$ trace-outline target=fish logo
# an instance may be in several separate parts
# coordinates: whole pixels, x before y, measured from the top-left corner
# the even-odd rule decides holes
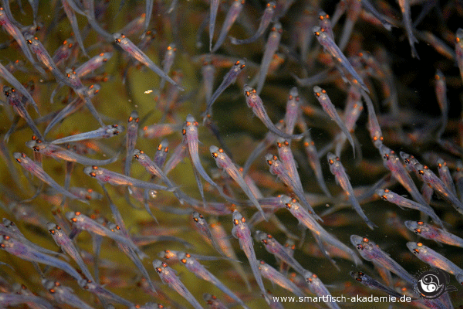
[[[456,291],[455,286],[447,285],[449,282],[449,275],[445,272],[439,269],[434,270],[430,270],[422,272],[417,279],[415,287],[416,292],[420,294],[424,298],[430,299],[434,299],[440,297],[443,293],[447,292]]]

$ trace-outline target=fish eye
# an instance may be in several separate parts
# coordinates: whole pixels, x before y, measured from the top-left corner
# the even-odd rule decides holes
[[[415,233],[420,234],[421,233],[421,229],[418,228],[414,230]]]
[[[363,238],[363,242],[364,242],[368,243],[369,241],[369,239],[367,238]]]
[[[243,217],[242,216],[241,220],[244,224],[246,221],[247,220]]]
[[[420,225],[424,225],[424,222],[422,221],[418,221],[417,224]]]
[[[234,225],[239,225],[239,220],[235,219],[234,221]]]
[[[291,208],[291,204],[289,203],[287,203],[285,204],[286,208],[290,209]]]
[[[218,154],[214,152],[213,154],[212,152],[212,157],[215,158],[219,157],[218,156]]]
[[[357,246],[358,251],[359,250],[363,250],[364,249],[363,245],[359,244]]]
[[[334,164],[334,160],[330,159],[329,162],[330,165]]]

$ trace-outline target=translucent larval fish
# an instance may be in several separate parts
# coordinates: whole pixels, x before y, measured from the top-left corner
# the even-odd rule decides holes
[[[11,105],[16,113],[22,118],[23,118],[34,133],[36,135],[42,138],[42,134],[29,114],[25,106],[18,96],[15,89],[13,88],[9,88],[8,86],[4,86],[3,88],[3,92],[7,98],[7,102]],[[6,133],[5,135],[5,139],[7,137]],[[3,73],[1,72],[0,72],[1,75]]]
[[[362,272],[357,272],[351,271],[349,274],[357,281],[366,286],[372,289],[376,289],[384,292],[399,299],[399,298],[403,296],[403,295],[397,292],[393,289],[384,285],[371,277]]]
[[[88,309],[92,309],[94,308],[83,301],[77,296],[74,293],[72,289],[68,287],[63,285],[58,281],[54,281],[43,278],[42,280],[42,284],[47,291],[52,295],[53,299],[59,303],[66,304],[73,307],[77,308]]]
[[[177,86],[181,91],[185,90],[181,86],[176,83],[173,79],[163,72],[163,70],[156,66],[152,60],[139,48],[129,39],[123,34],[116,33],[112,35],[116,44],[126,51],[129,55],[149,68],[158,75],[162,78],[166,80],[173,85]]]
[[[355,196],[354,191],[350,182],[347,174],[339,158],[332,153],[328,153],[327,157],[330,168],[331,173],[335,176],[337,183],[341,186],[348,196],[352,206],[355,210],[362,218],[372,230],[377,226],[370,220],[368,218],[363,211],[356,197]]]
[[[331,119],[335,121],[338,126],[343,132],[349,141],[353,149],[353,154],[355,159],[355,148],[354,141],[350,133],[350,132],[337,112],[335,107],[331,101],[325,90],[319,87],[320,86],[315,86],[313,89],[315,95],[320,104],[325,112],[329,115]]]
[[[84,168],[84,173],[92,177],[97,179],[100,183],[109,183],[113,185],[130,186],[146,189],[165,191],[173,191],[177,188],[170,188],[145,181],[140,180],[121,174],[113,172],[103,168],[99,168],[98,166],[89,166]]]
[[[11,22],[8,17],[4,9],[5,8],[0,7],[0,24],[16,41],[20,47],[22,51],[26,57],[34,66],[40,73],[41,75],[45,76],[46,74],[45,72],[38,64],[34,59],[31,52],[27,46],[26,39],[20,29]]]
[[[133,155],[138,135],[138,127],[140,119],[137,111],[132,111],[128,119],[127,129],[126,134],[126,157],[124,169],[124,174],[129,177],[130,174],[130,169]],[[86,164],[89,165],[94,165],[92,164]]]
[[[423,204],[412,201],[387,189],[376,189],[376,194],[380,196],[384,200],[393,203],[402,208],[402,207],[412,209],[418,210],[422,212],[431,217],[434,222],[439,225],[443,226],[443,222],[437,215],[431,207],[426,204]]]
[[[73,0],[61,0],[66,15],[69,20],[75,37],[82,51],[84,56],[88,57],[88,55],[85,49],[83,42],[82,36],[80,35],[80,31],[78,25],[77,19],[73,9],[72,8],[70,4],[70,2],[75,1]]]
[[[34,151],[53,158],[70,162],[74,162],[85,165],[95,165],[97,166],[110,164],[114,162],[118,159],[117,155],[111,159],[103,160],[91,159],[80,155],[74,152],[53,144],[45,142],[33,136],[33,140],[26,142],[26,146],[34,150]]]
[[[282,201],[285,205],[285,206],[298,221],[312,232],[315,238],[319,238],[320,240],[325,242],[331,245],[344,252],[354,261],[356,265],[363,264],[356,253],[334,236],[329,233],[308,213],[306,209],[302,207],[295,199],[291,199],[290,197],[283,195],[282,197]],[[319,247],[322,244],[318,243]],[[322,250],[324,248],[319,248]]]
[[[330,38],[334,41],[334,36],[331,23],[330,17],[327,13],[323,11],[319,11],[318,15],[319,23],[320,28],[323,29],[324,32],[327,33]]]
[[[238,45],[251,43],[255,41],[262,36],[265,31],[269,25],[273,18],[275,13],[276,3],[272,1],[272,2],[267,3],[267,4],[262,17],[258,28],[255,34],[249,38],[240,40],[233,37],[229,37],[231,38],[231,43],[235,45]]]
[[[352,77],[353,78],[352,83],[361,87],[365,92],[369,93],[368,89],[361,78],[352,66],[349,61],[336,44],[320,27],[316,26],[311,29],[315,35],[320,43],[325,49],[325,50],[329,52],[333,58],[335,58]]]
[[[84,230],[97,235],[110,238],[116,241],[116,242],[120,242],[126,245],[135,251],[141,257],[147,256],[133,243],[132,240],[122,235],[114,233],[109,229],[100,223],[86,216],[79,212],[68,212],[65,216],[72,224],[74,229],[80,230]]]
[[[461,28],[459,28],[456,33],[455,42],[455,50],[456,58],[460,73],[462,79],[463,81],[463,29]]]
[[[364,8],[366,10],[371,14],[377,19],[378,19],[386,30],[391,31],[392,27],[392,24],[388,21],[387,20],[384,15],[383,15],[379,12],[376,9],[373,5],[369,0],[361,0],[362,5]]]
[[[331,197],[331,193],[329,191],[327,187],[324,179],[322,170],[319,156],[314,142],[311,137],[310,132],[307,132],[303,143],[304,147],[306,153],[308,158],[309,164],[314,172],[319,186],[325,194],[329,197]]]
[[[73,142],[92,139],[93,141],[94,139],[109,138],[115,136],[124,131],[124,127],[120,125],[114,124],[113,125],[109,125],[100,128],[96,130],[78,134],[73,135],[55,140],[50,143],[53,144],[60,144]]]
[[[463,286],[463,270],[454,263],[442,255],[428,247],[419,242],[407,242],[407,248],[418,258],[432,267],[435,267],[443,270],[455,276],[458,282]]]
[[[267,295],[263,282],[261,275],[258,268],[258,262],[255,253],[253,245],[253,240],[251,236],[251,232],[246,222],[246,220],[236,209],[233,213],[233,224],[232,235],[239,240],[240,245],[242,249],[246,255],[250,264],[253,274],[260,289],[263,295]]]
[[[268,131],[264,138],[256,147],[251,153],[245,163],[243,167],[242,175],[245,176],[248,172],[250,168],[252,163],[258,158],[260,154],[271,146],[274,145],[278,136],[273,133],[274,132]],[[285,122],[281,121],[274,125],[278,128],[276,129],[282,130],[283,128],[284,123]]]
[[[3,218],[3,224],[0,224],[0,234],[2,234],[11,237],[11,238],[21,242],[22,243],[33,249],[46,254],[53,255],[57,253],[54,251],[43,248],[28,240],[15,224],[15,223],[5,218]]]
[[[231,27],[232,26],[242,10],[243,7],[245,2],[244,0],[234,0],[229,9],[226,16],[224,21],[218,38],[214,46],[211,51],[213,53],[217,51],[223,43],[224,42]]]
[[[296,124],[301,115],[301,102],[298,91],[297,87],[291,87],[286,105],[286,111],[284,120],[285,128],[285,133],[292,135]]]
[[[383,160],[383,164],[390,170],[392,175],[396,180],[400,182],[403,187],[408,191],[415,201],[421,204],[428,205],[419,191],[415,184],[397,155],[394,151],[382,144],[379,149]]]
[[[437,133],[437,138],[440,139],[445,130],[447,126],[448,120],[448,110],[447,89],[445,76],[443,74],[440,70],[437,70],[435,76],[435,91],[437,99],[442,115],[442,122],[441,127]]]
[[[361,1],[347,1],[348,5],[347,6],[347,10],[346,19],[344,23],[342,33],[338,44],[340,49],[343,50],[345,49],[350,40],[351,36],[354,26],[358,19],[362,10]]]
[[[463,247],[463,239],[443,229],[438,228],[426,223],[422,221],[405,221],[405,225],[408,229],[421,237],[438,242],[453,246]]]
[[[28,296],[14,293],[0,293],[0,305],[6,308],[10,306],[16,306],[24,304],[35,304],[41,308],[43,307],[48,309],[52,309],[56,307],[52,306],[49,302],[42,298],[37,296],[31,296],[33,295]]]
[[[70,275],[77,280],[79,280],[83,277],[70,265],[66,262],[54,257],[38,251],[6,235],[0,235],[0,249],[4,250],[17,257],[29,261],[44,264],[61,269]]]
[[[259,77],[257,85],[257,93],[260,94],[264,85],[265,80],[270,66],[271,61],[274,55],[278,49],[283,31],[282,26],[279,22],[276,22],[272,28],[267,40],[267,42],[264,49],[264,53],[262,59],[259,72]]]
[[[306,271],[304,275],[304,277],[308,285],[310,290],[318,296],[318,297],[323,298],[323,300],[327,299],[328,300],[324,303],[331,309],[340,309],[340,308],[337,302],[333,301],[333,299],[330,293],[326,287],[317,275],[312,273],[308,271]]]
[[[130,307],[134,305],[133,303],[104,288],[100,285],[90,280],[82,279],[78,281],[79,285],[84,289],[110,302],[115,302],[121,304],[125,306]]]
[[[153,292],[156,292],[156,288],[151,280],[148,272],[134,250],[130,247],[123,243],[117,242],[117,244],[120,250],[126,254],[134,264],[149,284],[150,287]],[[108,229],[115,233],[115,234],[119,234],[127,237],[125,234],[118,225],[111,223],[109,224],[108,225]]]
[[[398,276],[413,286],[416,283],[416,279],[386,253],[379,248],[374,242],[365,237],[361,237],[356,235],[351,235],[350,239],[352,244],[358,251],[361,256],[366,260],[385,268]]]
[[[86,103],[85,99],[78,97],[57,113],[54,117],[49,123],[45,130],[43,135],[46,136],[53,127],[67,117],[78,110]],[[101,87],[96,84],[88,87],[85,91],[85,95],[90,99],[99,92]]]
[[[222,252],[229,258],[231,263],[237,272],[242,278],[248,290],[251,291],[251,286],[249,282],[247,274],[243,268],[241,263],[237,262],[238,259],[229,239],[226,231],[220,222],[214,220],[209,226],[212,237],[215,239]]]
[[[403,18],[404,27],[405,27],[411,50],[412,57],[419,59],[420,59],[415,48],[414,43],[417,43],[418,41],[415,37],[413,33],[413,29],[411,17],[410,6],[410,0],[398,0],[399,6],[400,6]]]
[[[76,199],[85,203],[89,203],[86,200],[80,199],[62,187],[53,179],[37,164],[23,153],[15,152],[13,155],[14,159],[27,171],[31,173],[42,181],[49,185],[59,193],[71,199]]]
[[[223,149],[220,149],[216,146],[210,146],[210,152],[216,163],[218,167],[224,170],[241,188],[256,207],[262,214],[265,218],[265,215],[257,199],[252,192],[249,187],[244,180],[240,173],[238,169],[228,156],[228,155],[224,153]]]
[[[297,140],[303,138],[303,134],[297,135],[291,135],[284,132],[278,129],[270,119],[264,107],[263,102],[259,95],[258,95],[256,90],[246,84],[244,87],[244,93],[247,106],[252,109],[253,113],[258,117],[271,132],[277,135],[286,139],[295,139]]]
[[[299,199],[309,212],[316,220],[323,221],[315,212],[312,207],[307,200],[304,192],[300,190],[295,182],[289,175],[287,171],[284,167],[280,160],[278,160],[278,157],[268,153],[265,157],[266,162],[269,166],[270,173],[277,176],[281,180],[289,187],[290,187]]]
[[[235,82],[238,76],[243,70],[246,66],[246,61],[242,59],[237,61],[236,61],[229,71],[224,77],[222,82],[213,94],[210,100],[207,102],[207,106],[205,111],[203,114],[203,123],[207,116],[212,114],[211,112],[213,104],[217,99],[229,86]]]
[[[210,6],[209,21],[209,49],[211,52],[212,48],[212,43],[214,34],[215,26],[216,19],[219,6],[220,2],[219,0],[211,0]]]
[[[288,173],[289,177],[293,179],[295,184],[297,185],[299,190],[303,191],[302,183],[301,182],[297,168],[297,164],[295,160],[291,149],[291,145],[289,141],[282,138],[278,138],[276,143],[280,159]]]
[[[304,297],[303,293],[298,287],[282,274],[274,268],[269,265],[263,261],[260,261],[259,265],[259,269],[263,277],[278,285],[287,290],[300,297]]]
[[[73,87],[67,80],[65,76],[57,67],[52,58],[40,41],[39,42],[38,38],[29,34],[25,36],[25,38],[27,43],[32,51],[42,63],[46,66],[48,70],[50,70],[57,80],[58,82],[62,82],[68,86]]]
[[[180,280],[176,275],[174,270],[165,263],[159,260],[153,260],[153,266],[156,271],[159,275],[163,283],[168,285],[188,301],[194,308],[199,309],[203,308],[191,293]]]
[[[101,53],[91,58],[76,68],[75,71],[78,77],[81,78],[93,72],[103,65],[104,64],[112,57],[113,53],[111,52],[104,52],[106,53]]]
[[[226,294],[235,301],[239,303],[243,308],[248,308],[238,296],[237,296],[227,287],[218,279],[194,258],[189,253],[181,252],[178,254],[178,258],[182,264],[184,264],[188,270],[192,272],[198,277],[202,279],[210,282],[216,287]]]
[[[175,190],[173,191],[178,191],[177,187],[172,183],[172,182],[157,164],[148,157],[144,152],[137,149],[133,150],[133,155],[138,162],[145,168],[145,170],[152,174],[152,175],[160,178],[168,187],[169,188]],[[180,201],[181,200],[181,196],[176,193],[174,193]]]
[[[208,239],[217,251],[221,254],[225,254],[217,243],[215,238],[214,238],[207,222],[203,215],[195,211],[192,214],[193,220],[195,223],[195,225],[200,233]]]
[[[457,196],[455,185],[453,181],[452,176],[446,162],[441,158],[438,158],[437,163],[438,170],[439,176],[442,181],[447,187],[454,195],[455,196]]]
[[[50,222],[47,225],[47,229],[52,236],[56,244],[74,260],[88,279],[93,280],[93,277],[87,267],[79,253],[79,252],[74,244],[67,234],[62,230],[60,226],[54,223]]]
[[[210,177],[204,169],[200,161],[198,150],[198,146],[199,142],[198,137],[198,128],[199,124],[192,115],[189,114],[186,119],[182,132],[184,139],[183,143],[187,145],[191,160],[194,168],[201,177],[214,187],[220,191],[219,187]],[[197,183],[202,197],[204,201],[205,201],[202,183],[198,178]]]
[[[415,167],[422,180],[438,194],[443,198],[452,204],[452,205],[459,213],[463,214],[463,204],[443,182],[442,180],[427,167],[420,164],[415,164],[414,168]]]
[[[295,258],[288,254],[284,246],[279,243],[276,239],[274,239],[272,235],[259,231],[255,231],[255,239],[263,243],[267,251],[272,254],[277,258],[285,262],[289,265],[295,270],[302,275],[303,275],[306,270],[300,264]]]
[[[167,75],[168,75],[174,62],[177,49],[175,44],[173,43],[169,45],[168,45],[166,53],[164,56],[163,65],[163,72]],[[166,79],[162,78],[159,88],[161,90],[164,88],[165,80]]]
[[[9,83],[15,88],[11,88],[13,89],[17,89],[23,96],[25,96],[32,105],[37,113],[39,113],[38,107],[32,96],[29,92],[4,66],[0,63],[0,77],[7,81]],[[3,92],[5,93],[5,86]]]

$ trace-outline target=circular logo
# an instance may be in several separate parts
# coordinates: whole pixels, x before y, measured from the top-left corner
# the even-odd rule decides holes
[[[437,270],[436,271],[432,270],[428,270],[421,273],[417,280],[416,289],[419,294],[424,298],[433,299],[437,298],[443,294],[446,290],[446,284],[448,283],[448,279],[445,272]]]

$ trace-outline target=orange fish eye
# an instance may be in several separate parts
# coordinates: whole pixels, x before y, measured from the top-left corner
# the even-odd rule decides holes
[[[247,220],[243,217],[242,216],[241,220],[244,224],[246,221]]]
[[[424,222],[422,221],[418,221],[417,224],[420,225],[424,225]]]
[[[181,262],[185,264],[186,264],[187,260],[185,259],[181,259]]]
[[[417,243],[418,248],[419,247],[422,247],[423,245],[423,244],[419,242],[420,243]]]
[[[334,164],[334,160],[330,159],[329,162],[330,165]]]
[[[365,243],[369,242],[369,239],[368,238],[363,238],[363,242],[367,242]]]
[[[235,225],[238,225],[239,224],[239,220],[235,219],[234,222]]]
[[[418,228],[414,230],[416,234],[417,233],[420,234],[421,233],[421,229]]]

